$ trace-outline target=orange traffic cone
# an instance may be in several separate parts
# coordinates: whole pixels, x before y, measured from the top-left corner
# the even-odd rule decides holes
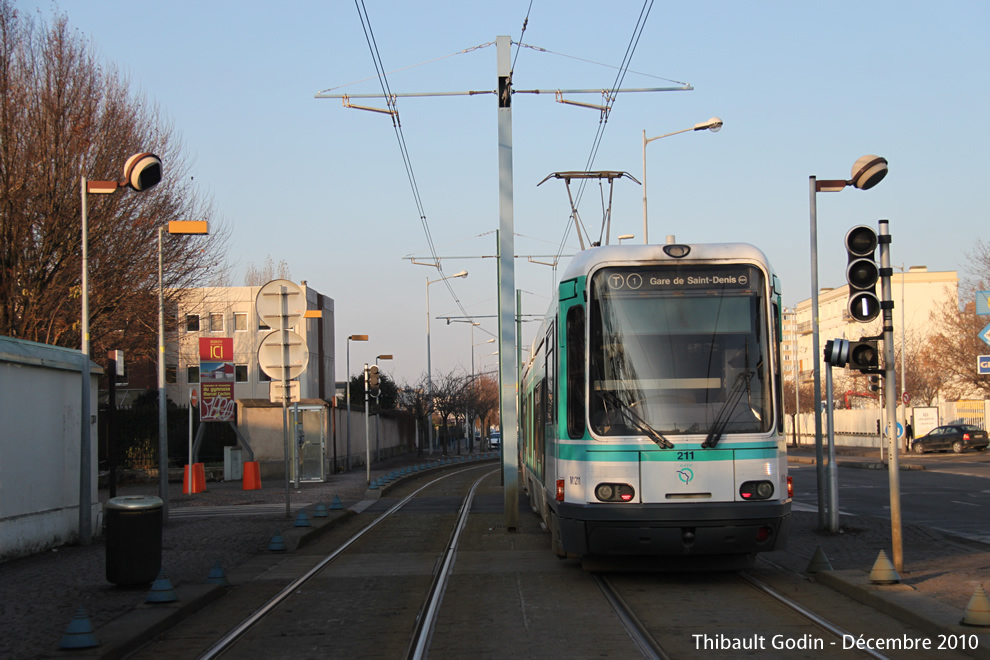
[[[247,461],[243,465],[242,490],[261,490],[260,466],[257,461]]]

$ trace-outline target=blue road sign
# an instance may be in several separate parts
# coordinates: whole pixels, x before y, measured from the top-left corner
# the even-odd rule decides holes
[[[980,331],[979,336],[984,342],[990,345],[990,324],[988,324]]]
[[[978,375],[990,375],[990,355],[982,355],[978,356],[977,365],[977,371]]]
[[[904,434],[904,429],[903,425],[899,422],[897,422],[896,427],[896,434],[898,439],[902,438]]]

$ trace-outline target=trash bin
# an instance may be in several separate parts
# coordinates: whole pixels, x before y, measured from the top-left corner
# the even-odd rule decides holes
[[[119,585],[128,585],[149,583],[155,580],[160,572],[162,560],[162,537],[163,503],[160,498],[152,496],[123,496],[110,499],[105,506],[106,546],[106,577],[109,582]]]

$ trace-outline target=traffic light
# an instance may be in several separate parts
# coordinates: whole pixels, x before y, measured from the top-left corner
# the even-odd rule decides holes
[[[379,367],[376,365],[371,365],[368,370],[368,381],[369,393],[374,397],[378,397],[380,392],[379,373]]]
[[[827,340],[824,351],[824,359],[827,364],[837,367],[843,367],[848,363],[850,352],[850,342],[843,339]]]
[[[869,381],[868,388],[870,392],[878,392],[880,389],[880,377],[877,375],[871,375],[868,380]]]
[[[850,369],[857,369],[865,373],[871,370],[875,370],[879,368],[879,355],[878,344],[876,340],[863,340],[849,343],[848,359]]]
[[[848,261],[846,276],[849,288],[848,312],[853,319],[859,322],[870,322],[880,314],[881,304],[876,292],[876,284],[880,276],[880,270],[875,258],[875,253],[878,243],[877,234],[872,228],[862,225],[854,227],[847,232],[845,240]]]

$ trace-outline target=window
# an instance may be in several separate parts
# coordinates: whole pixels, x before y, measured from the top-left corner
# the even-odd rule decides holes
[[[177,365],[166,365],[165,370],[165,380],[166,384],[176,384],[177,380]]]
[[[247,313],[235,312],[234,315],[234,331],[237,332],[243,331],[247,331]]]
[[[200,329],[200,319],[198,314],[186,314],[186,332],[198,332]]]
[[[224,317],[222,313],[210,313],[209,317],[210,325],[210,332],[223,332]]]
[[[248,383],[248,366],[244,364],[235,364],[235,383]]]
[[[199,384],[200,369],[198,364],[193,366],[187,366],[187,384]]]
[[[567,342],[566,357],[567,410],[567,426],[569,438],[579,439],[584,437],[585,429],[585,310],[583,306],[574,306],[567,312],[566,323],[566,338]]]

